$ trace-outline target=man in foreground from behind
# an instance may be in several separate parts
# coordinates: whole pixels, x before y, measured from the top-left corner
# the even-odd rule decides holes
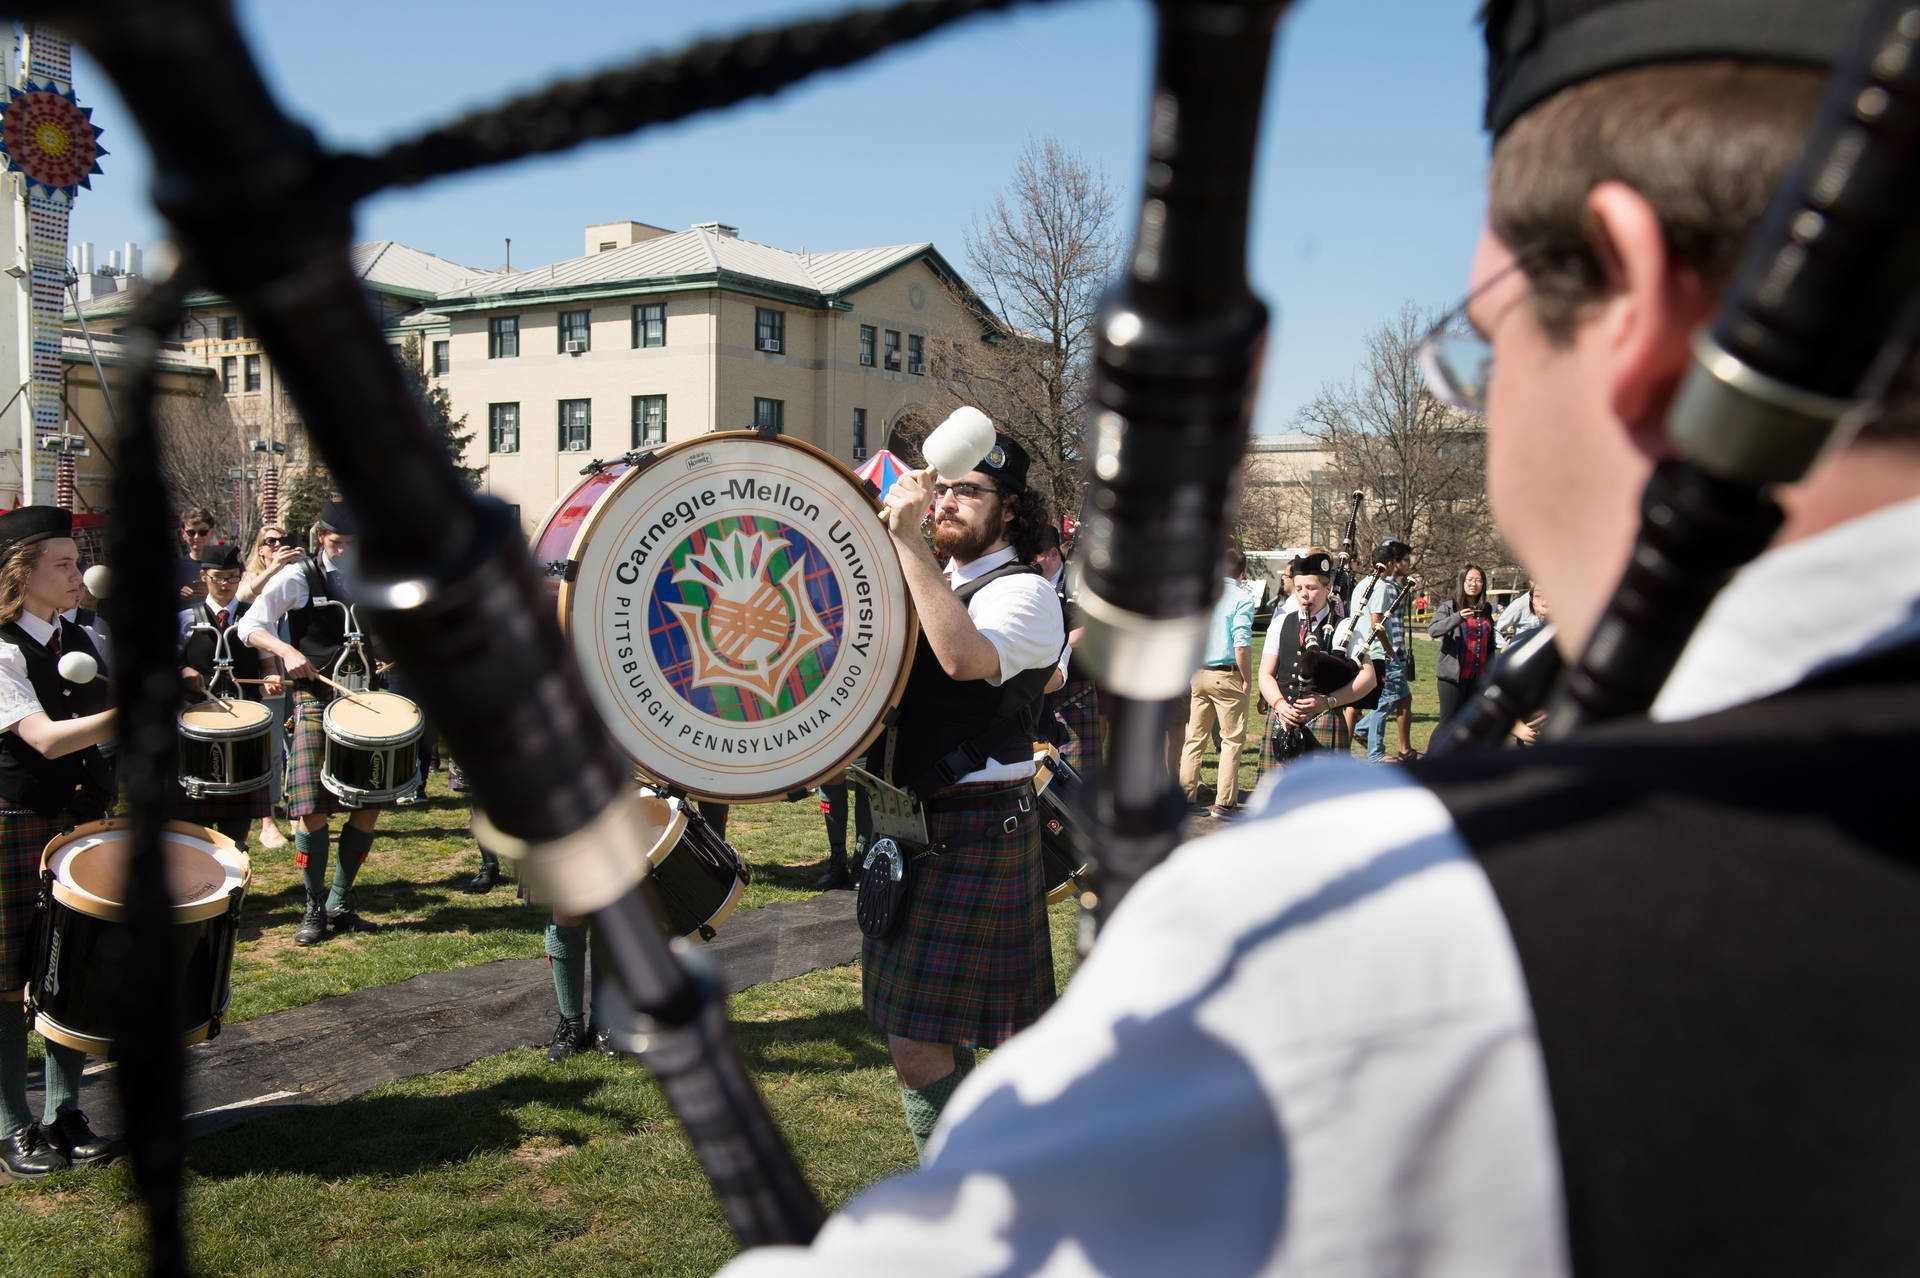
[[[1136,887],[1055,1010],[980,1068],[954,1099],[922,1174],[881,1185],[847,1207],[808,1253],[755,1253],[730,1274],[965,1273],[1715,1274],[1904,1273],[1920,1270],[1920,1187],[1911,1151],[1920,1126],[1920,964],[1920,865],[1898,790],[1920,720],[1920,384],[1910,370],[1862,435],[1781,496],[1789,518],[1773,549],[1738,576],[1705,618],[1650,718],[1603,725],[1565,741],[1371,771],[1337,763],[1294,769],[1233,829],[1185,848]],[[1504,535],[1552,600],[1562,645],[1577,654],[1623,569],[1692,333],[1709,320],[1775,186],[1795,160],[1808,117],[1860,6],[1828,0],[1495,0],[1489,11],[1490,208],[1465,309],[1483,349],[1490,496]],[[1778,587],[1813,573],[1845,608],[1781,610]]]

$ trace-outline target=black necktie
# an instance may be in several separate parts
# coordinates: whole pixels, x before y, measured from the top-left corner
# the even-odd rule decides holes
[[[45,646],[48,652],[57,657],[61,650],[61,633],[58,621],[56,621],[54,629],[47,639]]]

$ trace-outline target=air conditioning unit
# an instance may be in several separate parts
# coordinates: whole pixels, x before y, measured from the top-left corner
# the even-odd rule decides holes
[[[868,450],[863,447],[856,447],[852,449],[852,459],[857,461],[865,459],[868,455]]]
[[[565,451],[579,452],[586,451],[588,447],[588,443],[583,440],[569,440],[565,447]]]
[[[757,342],[757,349],[764,352],[777,353],[782,352],[782,343],[779,339],[769,338],[760,338]]]
[[[912,374],[924,375],[926,370],[924,362],[910,362],[908,365],[908,372]]]
[[[579,339],[573,339],[565,342],[565,352],[570,355],[576,355],[584,353],[588,350],[588,341]]]

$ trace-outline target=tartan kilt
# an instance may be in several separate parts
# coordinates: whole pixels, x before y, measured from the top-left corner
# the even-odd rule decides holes
[[[12,810],[0,812],[0,991],[17,992],[24,987],[30,975],[34,904],[39,888],[40,863],[47,844],[74,822],[67,814],[45,817],[31,812]]]
[[[1286,724],[1275,710],[1270,710],[1262,737],[1258,767],[1259,776],[1264,777],[1271,770],[1316,749],[1344,752],[1351,750],[1351,736],[1342,709],[1329,709],[1307,723],[1308,743],[1299,754],[1283,756],[1279,753],[1281,740],[1286,732]]]
[[[286,815],[292,819],[316,813],[329,814],[387,807],[391,804],[348,805],[323,787],[320,779],[325,760],[324,703],[303,688],[294,691],[294,727],[290,743],[285,784],[283,791]]]
[[[1070,679],[1056,695],[1054,740],[1063,760],[1078,774],[1085,776],[1087,758],[1099,747],[1099,699],[1096,686],[1091,679]]]
[[[925,1042],[994,1047],[1039,1018],[1056,996],[1040,854],[1037,802],[1017,813],[1011,796],[985,808],[929,814],[929,835],[949,848],[943,855],[920,861],[907,917],[893,936],[883,941],[863,937],[863,1007],[882,1031]],[[976,787],[959,785],[942,793],[951,798]],[[1004,829],[1008,817],[1016,817],[1014,831]],[[980,789],[1006,784],[988,781]]]

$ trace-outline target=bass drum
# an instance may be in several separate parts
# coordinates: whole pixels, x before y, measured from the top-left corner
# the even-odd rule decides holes
[[[799,796],[865,753],[904,691],[918,631],[900,566],[870,490],[834,458],[804,442],[750,432],[721,432],[596,467],[546,518],[533,548],[558,584],[558,617],[611,735],[643,778],[673,790],[724,802],[769,801]]]
[[[128,820],[119,818],[80,825],[50,842],[42,857],[42,880],[47,886],[37,911],[32,973],[26,990],[36,1029],[46,1039],[89,1054],[106,1055],[111,1048],[117,970],[125,961],[119,927],[125,908],[125,884],[132,841]],[[231,968],[241,904],[250,881],[250,858],[223,834],[183,822],[167,822],[161,833],[171,907],[181,1043],[191,1044],[216,1036],[229,1001]]]

